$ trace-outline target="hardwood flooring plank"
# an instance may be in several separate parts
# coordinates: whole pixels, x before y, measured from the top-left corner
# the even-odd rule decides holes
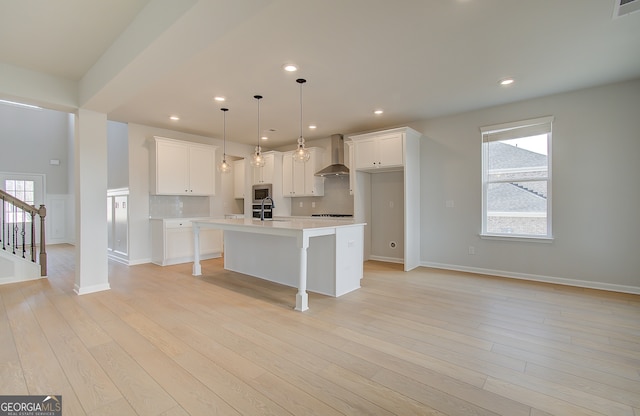
[[[591,401],[588,400],[582,404],[587,403],[589,407],[579,406],[547,395],[507,381],[489,378],[485,386],[485,390],[493,392],[502,396],[508,397],[513,400],[543,411],[553,415],[564,416],[601,416],[604,414],[591,409]]]
[[[372,380],[392,390],[401,391],[410,398],[447,415],[492,416],[498,415],[496,413],[475,405],[441,390],[436,389],[427,385],[419,383],[410,378],[390,370],[383,369]],[[529,414],[529,409],[525,408],[527,412],[519,414],[524,416]],[[507,413],[511,415],[516,413]]]
[[[30,395],[63,395],[63,413],[67,415],[83,415],[85,412],[47,340],[43,332],[20,289],[24,284],[2,285],[3,298],[11,331],[13,335],[20,361],[26,386]]]
[[[111,338],[102,330],[97,322],[95,322],[77,302],[78,297],[63,296],[52,296],[49,298],[59,312],[67,321],[69,325],[87,348],[110,342]]]
[[[2,293],[0,290],[0,385],[0,393],[8,395],[27,395],[28,391],[14,339],[10,326],[5,305],[2,297]]]
[[[402,265],[371,261],[365,263],[361,289],[337,298],[310,293],[310,309],[302,314],[293,310],[295,289],[224,270],[223,258],[203,261],[204,276],[193,277],[190,263],[165,267],[149,264],[129,266],[109,261],[110,290],[79,296],[74,293],[74,247],[60,244],[49,249],[49,277],[34,281],[0,286],[0,392],[9,389],[30,394],[63,394],[64,415],[142,414],[147,415],[271,414],[461,415],[547,416],[552,415],[640,415],[640,296],[426,268],[403,272]],[[111,394],[90,391],[112,382]]]
[[[122,397],[116,386],[112,382],[70,327],[65,319],[55,308],[44,294],[36,292],[27,296],[28,302],[36,318],[56,357],[83,406],[84,410],[88,412],[114,401]]]
[[[615,402],[634,407],[640,407],[640,394],[628,394],[632,390],[637,392],[640,387],[640,383],[629,380],[630,390],[625,390],[613,387],[601,382],[587,379],[560,371],[549,367],[545,367],[531,363],[527,365],[526,373],[541,380],[545,380],[551,383],[557,384],[568,387],[572,387],[588,394],[600,397],[606,397]],[[635,385],[635,389],[630,389],[632,385]]]
[[[178,405],[159,384],[125,351],[115,342],[106,343],[91,348],[91,352],[114,382],[118,384],[120,391],[138,414],[156,415]]]
[[[118,348],[122,350],[121,356],[125,354],[147,375],[144,377],[140,372],[140,376],[144,378],[145,386],[167,401],[167,408],[179,405],[189,413],[196,415],[203,414],[210,414],[235,415],[239,414],[221,398],[154,346],[132,328],[125,323],[100,301],[96,302],[91,302],[86,305],[88,312],[102,321],[102,325],[105,330],[114,340]],[[105,297],[105,302],[110,302],[114,297],[110,295]],[[99,349],[104,346],[98,346],[91,350]],[[132,311],[128,311],[125,315],[130,315]],[[127,394],[123,393],[128,398]]]
[[[242,414],[253,414],[276,415],[285,413],[283,409],[256,391],[243,381],[194,350],[180,339],[154,322],[140,314],[131,314],[124,319],[133,329],[149,340],[152,344],[171,358],[184,369],[217,394],[225,396],[225,401]]]
[[[126,399],[123,397],[111,403],[105,405],[92,411],[87,413],[88,416],[111,416],[115,415],[122,416],[137,416],[138,414]]]
[[[352,391],[358,391],[364,398],[396,415],[409,416],[443,416],[444,414],[426,405],[366,378],[333,364],[323,370],[320,374],[325,378],[336,384]]]

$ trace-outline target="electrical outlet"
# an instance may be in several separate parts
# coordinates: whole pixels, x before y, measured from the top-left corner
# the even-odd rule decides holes
[[[299,203],[299,207],[302,208],[303,207],[303,203],[301,200]]]
[[[474,255],[476,254],[475,249],[475,247],[473,246],[469,246],[468,249],[468,254],[470,255]]]
[[[315,208],[316,206],[316,204],[314,200],[312,203],[312,208]]]
[[[446,200],[446,204],[445,202],[447,208],[452,208],[456,205],[455,204],[453,200]]]

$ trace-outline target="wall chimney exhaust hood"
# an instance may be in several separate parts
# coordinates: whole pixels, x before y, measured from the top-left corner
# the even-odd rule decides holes
[[[331,165],[315,173],[315,176],[325,177],[330,176],[344,176],[349,175],[349,169],[344,164],[344,140],[342,134],[333,134],[331,137],[331,146],[330,150],[331,154]]]

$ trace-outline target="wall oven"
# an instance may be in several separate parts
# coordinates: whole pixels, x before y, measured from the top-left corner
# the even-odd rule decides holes
[[[268,197],[273,198],[272,189],[272,184],[260,184],[258,185],[252,185],[252,196],[253,200],[252,209],[252,218],[260,219],[262,210],[263,200]],[[273,219],[273,207],[272,200],[267,200],[264,204],[264,219]]]
[[[257,185],[252,185],[252,200],[254,204],[259,204],[267,197],[273,198],[272,189],[272,184],[261,184]]]
[[[262,205],[260,204],[253,204],[252,207],[252,218],[256,219],[260,219],[261,217]],[[269,220],[273,219],[273,212],[272,205],[269,203],[265,203],[264,208],[264,219],[268,219]]]

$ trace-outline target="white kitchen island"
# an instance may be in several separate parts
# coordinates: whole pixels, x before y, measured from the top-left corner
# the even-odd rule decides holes
[[[319,220],[307,219],[262,221],[251,219],[213,219],[211,220],[193,221],[195,252],[193,275],[198,276],[202,274],[199,254],[199,236],[201,228],[211,228],[224,230],[224,269],[241,273],[297,288],[295,309],[302,312],[308,309],[308,291],[337,297],[359,288],[363,272],[363,223],[356,224],[343,221]]]

